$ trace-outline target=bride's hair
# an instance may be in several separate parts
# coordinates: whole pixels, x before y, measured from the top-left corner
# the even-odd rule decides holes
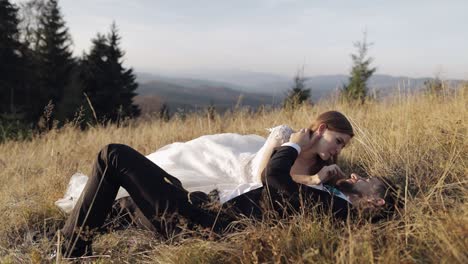
[[[354,135],[353,128],[351,124],[347,118],[341,113],[337,111],[328,111],[319,115],[311,125],[309,129],[314,132],[322,124],[326,124],[329,130],[350,135],[352,138]]]
[[[337,111],[328,111],[319,115],[310,126],[309,128],[312,132],[312,133],[316,131],[321,124],[325,124],[329,130],[336,132],[343,133],[348,135],[352,138],[354,135],[353,127],[347,118],[341,113]],[[319,159],[319,162],[311,169],[311,173],[314,174],[318,172],[323,166],[334,164],[337,162],[337,155],[333,155],[329,160],[325,161]]]

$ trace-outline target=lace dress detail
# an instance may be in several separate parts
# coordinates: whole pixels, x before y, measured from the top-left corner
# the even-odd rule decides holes
[[[266,129],[271,132],[267,140],[267,141],[271,138],[273,138],[280,142],[281,142],[281,144],[288,142],[291,135],[294,132],[291,127],[288,126],[283,124],[284,125],[282,125],[272,128]]]

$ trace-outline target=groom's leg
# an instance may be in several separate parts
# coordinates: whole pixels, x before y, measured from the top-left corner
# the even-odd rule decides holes
[[[161,225],[160,219],[166,216],[170,217],[175,212],[180,214],[195,222],[207,227],[212,225],[215,220],[215,215],[201,210],[190,203],[187,197],[188,192],[182,188],[180,181],[163,170],[140,153],[125,145],[113,144],[104,147],[99,153],[93,171],[77,204],[62,229],[64,236],[71,244],[66,246],[71,249],[83,247],[88,244],[86,235],[93,236],[93,231],[102,226],[105,218],[110,211],[120,185],[126,189],[139,208],[158,230],[164,233],[165,229]]]

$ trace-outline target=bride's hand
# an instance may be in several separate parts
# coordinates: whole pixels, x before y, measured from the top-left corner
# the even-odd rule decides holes
[[[319,139],[320,141],[320,136],[314,136],[314,132],[309,129],[304,128],[297,131],[293,131],[289,138],[289,142],[292,142],[297,144],[302,148],[300,149],[305,149],[311,147],[316,144]]]
[[[344,179],[348,178],[341,170],[336,164],[335,164],[328,166],[324,166],[317,174],[320,181],[320,183],[330,184],[333,185],[340,179]]]

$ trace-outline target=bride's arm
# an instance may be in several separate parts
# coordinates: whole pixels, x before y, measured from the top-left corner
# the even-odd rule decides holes
[[[261,154],[263,154],[259,163],[259,165],[257,173],[257,178],[260,179],[261,177],[261,175],[265,168],[273,152],[274,148],[281,146],[283,144],[281,140],[277,139],[268,139],[266,143],[264,152]]]
[[[312,175],[300,174],[291,174],[292,179],[296,182],[301,184],[310,185],[318,185],[324,183],[336,183],[336,181],[340,179],[344,179],[348,178],[345,173],[342,172],[338,165],[334,164],[333,165],[325,166],[316,174]]]
[[[308,185],[318,185],[322,183],[322,182],[320,179],[318,174],[313,175],[297,174],[291,174],[291,176],[293,180],[294,181],[301,184]]]
[[[261,154],[260,160],[258,164],[257,175],[256,174],[257,179],[261,179],[261,175],[270,159],[274,149],[289,141],[289,136],[294,132],[289,126],[281,125],[270,129],[270,133],[260,154]]]

